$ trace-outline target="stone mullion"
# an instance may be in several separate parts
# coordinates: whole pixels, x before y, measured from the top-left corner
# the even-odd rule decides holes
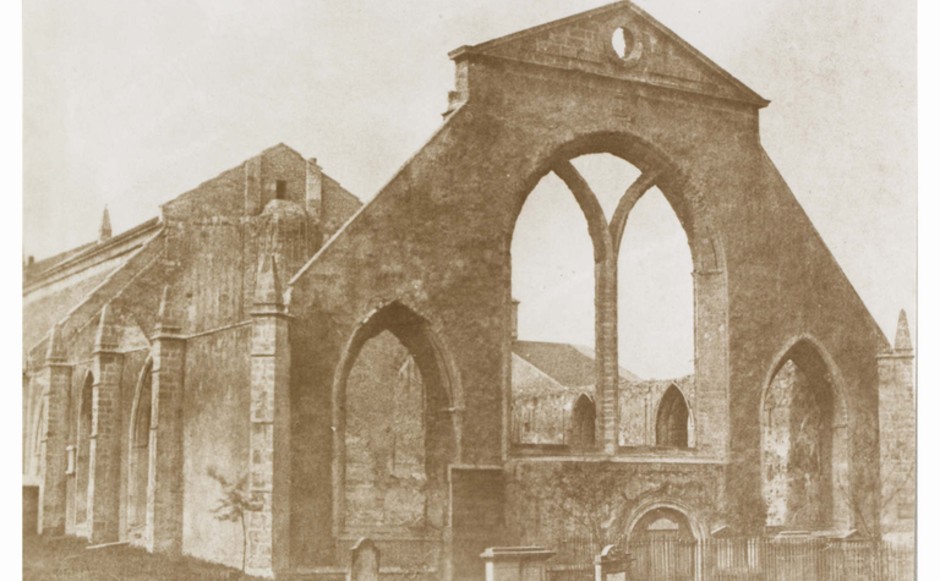
[[[596,415],[595,430],[600,429],[599,447],[606,454],[615,454],[618,445],[619,407],[618,403],[619,379],[619,368],[617,354],[617,292],[616,269],[617,255],[611,229],[595,194],[574,166],[568,160],[553,165],[553,172],[565,183],[578,203],[586,219],[594,248],[595,268],[595,381],[596,388],[595,407]]]
[[[88,533],[91,543],[116,541],[118,535],[120,476],[120,440],[119,429],[120,379],[124,356],[111,352],[100,352],[95,355],[95,370],[93,374],[97,381],[93,386],[92,421],[89,448],[89,484],[87,492]]]
[[[619,374],[617,336],[617,285],[616,260],[613,255],[609,255],[595,265],[596,292],[595,308],[596,326],[596,350],[597,395],[595,399],[597,408],[597,420],[601,433],[600,440],[604,454],[615,454],[618,444],[619,408],[618,404]]]

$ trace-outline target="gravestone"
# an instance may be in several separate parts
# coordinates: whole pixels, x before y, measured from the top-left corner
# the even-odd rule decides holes
[[[485,562],[485,581],[543,581],[547,579],[545,568],[545,561],[553,556],[555,552],[539,547],[489,547],[480,556]]]

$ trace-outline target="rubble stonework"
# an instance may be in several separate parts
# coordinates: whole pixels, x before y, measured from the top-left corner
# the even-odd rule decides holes
[[[24,273],[24,482],[39,488],[39,532],[87,536],[93,543],[130,540],[157,552],[182,553],[238,567],[242,562],[242,530],[213,512],[222,494],[218,481],[245,482],[255,506],[246,514],[247,566],[255,574],[281,577],[299,571],[331,575],[349,565],[349,548],[365,536],[382,552],[381,566],[427,578],[478,579],[486,546],[530,544],[551,547],[572,536],[591,534],[606,540],[676,531],[698,541],[718,530],[753,537],[794,527],[906,539],[913,530],[913,482],[888,480],[913,470],[913,349],[904,319],[893,347],[876,324],[759,143],[759,114],[766,101],[630,2],[621,2],[451,53],[458,79],[442,126],[369,203],[363,205],[318,165],[283,145],[275,146],[164,204],[157,219],[112,236],[107,213],[98,241],[28,265]],[[654,184],[665,195],[686,232],[694,266],[695,373],[675,380],[645,381],[618,367],[616,254],[631,204]],[[585,213],[595,253],[597,342],[591,354],[569,346],[539,347],[516,338],[510,251],[516,217],[536,183],[550,171],[562,178]],[[634,164],[642,173],[608,224],[593,193],[569,160],[591,153],[608,153]],[[609,41],[626,30],[633,49],[619,56]],[[549,365],[563,349],[571,368]]]

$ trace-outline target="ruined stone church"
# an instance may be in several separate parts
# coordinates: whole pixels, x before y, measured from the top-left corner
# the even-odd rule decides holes
[[[913,348],[903,313],[893,342],[884,336],[760,144],[759,120],[765,100],[632,3],[620,2],[450,53],[457,77],[441,127],[374,198],[364,205],[312,160],[278,144],[162,205],[156,218],[115,236],[105,216],[98,241],[24,266],[23,477],[26,496],[35,495],[37,532],[81,536],[94,544],[118,541],[238,566],[242,549],[241,527],[214,517],[223,482],[243,482],[258,505],[246,515],[248,571],[271,577],[343,578],[350,546],[366,535],[381,548],[383,575],[435,579],[479,579],[481,550],[498,544],[556,546],[572,533],[571,510],[592,511],[587,500],[569,494],[570,483],[603,484],[622,505],[603,526],[612,539],[673,527],[698,540],[720,535],[856,534],[904,541],[913,537],[914,460]],[[617,300],[617,259],[626,222],[637,200],[654,186],[665,196],[687,236],[694,269],[694,373],[673,380],[645,381],[619,366]],[[565,183],[581,211],[592,243],[596,340],[592,352],[569,345],[519,340],[511,281],[511,247],[517,218],[531,190],[548,173]],[[608,217],[572,159],[602,152],[634,165],[640,174]]]

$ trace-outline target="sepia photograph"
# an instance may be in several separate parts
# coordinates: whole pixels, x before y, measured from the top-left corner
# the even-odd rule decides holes
[[[27,580],[190,579],[349,581],[909,581],[924,543],[917,535],[918,185],[917,2],[570,0],[376,3],[330,0],[22,1],[22,400],[22,577]]]

